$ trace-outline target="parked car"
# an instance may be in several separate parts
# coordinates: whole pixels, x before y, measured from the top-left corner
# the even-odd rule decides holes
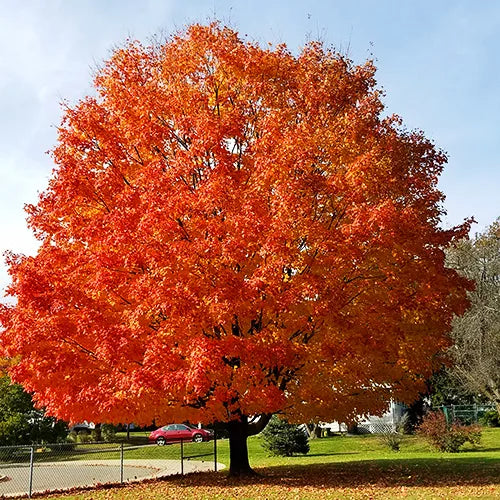
[[[196,442],[209,441],[213,436],[213,431],[194,427],[184,424],[169,424],[152,431],[149,436],[149,442],[155,442],[159,445],[164,445],[168,442],[178,442],[182,440],[190,440]]]

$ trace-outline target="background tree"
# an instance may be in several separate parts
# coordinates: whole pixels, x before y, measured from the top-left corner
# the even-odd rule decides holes
[[[24,391],[20,384],[12,384],[8,376],[2,375],[0,379],[0,446],[4,446],[37,443],[53,443],[66,439],[68,428],[65,422],[58,421],[52,417],[45,416],[43,411],[35,409],[30,395]]]
[[[498,411],[500,411],[500,218],[484,232],[470,240],[464,239],[448,250],[448,261],[458,272],[476,283],[476,288],[468,293],[472,305],[465,315],[454,320],[452,333],[454,344],[450,350],[453,361],[451,374],[457,378],[469,392],[485,396],[496,405]]]
[[[454,405],[467,405],[480,404],[486,401],[477,391],[473,392],[452,374],[452,367],[446,364],[440,370],[433,374],[428,383],[428,395],[432,407]]]
[[[28,207],[29,223],[42,244],[35,257],[8,256],[16,305],[3,308],[1,346],[16,362],[11,372],[53,416],[75,421],[150,423],[172,421],[225,422],[230,436],[230,474],[250,473],[246,436],[262,429],[272,413],[280,411],[291,421],[336,420],[346,422],[364,413],[382,411],[390,398],[411,402],[432,370],[434,353],[445,348],[452,317],[465,309],[467,280],[444,266],[444,248],[467,232],[467,224],[449,231],[439,229],[442,196],[436,184],[446,158],[421,133],[405,132],[398,117],[385,118],[372,62],[360,66],[312,41],[295,57],[282,45],[265,49],[240,39],[234,31],[214,24],[190,27],[162,45],[145,47],[135,41],[116,51],[95,78],[96,95],[66,109],[53,155],[57,169],[37,205]]]

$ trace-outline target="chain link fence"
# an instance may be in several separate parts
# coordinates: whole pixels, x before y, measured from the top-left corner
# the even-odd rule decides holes
[[[468,424],[481,423],[481,420],[487,412],[495,409],[494,405],[483,405],[474,404],[470,405],[447,405],[435,407],[432,409],[442,411],[444,414],[449,424],[458,421],[464,424]]]
[[[222,467],[217,461],[217,439],[200,443],[187,442],[182,440],[165,446],[153,444],[131,446],[126,443],[66,443],[23,446],[0,447],[0,498],[8,498],[26,496],[30,498],[35,493],[90,487],[102,484],[117,484],[170,475],[204,471],[216,471]]]

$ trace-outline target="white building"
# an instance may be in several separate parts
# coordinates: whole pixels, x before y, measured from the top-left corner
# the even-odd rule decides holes
[[[391,401],[388,408],[387,412],[380,416],[366,416],[359,420],[357,424],[358,431],[361,433],[375,433],[380,432],[388,427],[396,431],[397,426],[407,409],[406,405],[397,402]],[[321,428],[330,430],[330,432],[339,433],[347,433],[347,424],[335,422],[329,423],[322,423]]]

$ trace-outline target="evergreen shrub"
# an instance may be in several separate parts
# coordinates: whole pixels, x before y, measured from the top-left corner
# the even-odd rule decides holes
[[[307,454],[309,450],[308,438],[306,434],[298,425],[290,424],[285,420],[281,419],[274,415],[262,433],[263,439],[263,446],[271,455],[284,456],[291,456],[295,454]]]

